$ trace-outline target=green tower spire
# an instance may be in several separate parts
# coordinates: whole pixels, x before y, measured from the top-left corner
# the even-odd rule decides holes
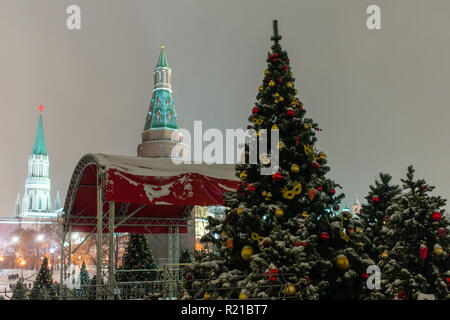
[[[43,106],[39,106],[40,115],[37,130],[33,148],[32,153],[34,155],[47,155],[46,148],[44,133],[43,126],[43,121],[42,116]]]
[[[159,130],[163,129],[174,130],[179,129],[177,123],[177,115],[174,106],[174,102],[172,97],[171,80],[171,75],[172,71],[168,65],[164,50],[164,45],[161,45],[161,51],[157,66],[154,69],[154,86],[153,93],[146,119],[144,130]]]
[[[161,50],[160,55],[157,66],[155,67],[168,67],[168,65],[164,50],[164,45],[161,45]]]

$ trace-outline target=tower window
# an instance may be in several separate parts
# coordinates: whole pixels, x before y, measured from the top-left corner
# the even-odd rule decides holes
[[[155,115],[156,119],[158,122],[161,121],[161,114],[160,110],[157,110],[156,114]]]
[[[172,121],[172,113],[170,110],[168,113],[168,121]]]

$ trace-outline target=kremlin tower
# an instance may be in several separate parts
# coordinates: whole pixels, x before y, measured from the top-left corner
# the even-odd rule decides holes
[[[146,119],[144,130],[142,133],[142,143],[138,145],[137,152],[138,157],[161,158],[171,158],[173,148],[177,145],[177,157],[183,157],[188,150],[186,145],[181,143],[183,138],[177,123],[178,117],[175,110],[172,96],[171,79],[172,71],[168,65],[164,50],[164,46],[162,45],[159,59],[157,65],[154,70],[154,84],[152,97]]]
[[[32,151],[28,161],[28,172],[25,184],[25,191],[22,202],[21,211],[19,207],[19,195],[16,201],[16,217],[25,218],[56,218],[61,208],[59,196],[59,192],[57,192],[54,210],[52,210],[51,195],[51,182],[49,174],[49,159],[46,148],[43,124],[43,118],[42,113],[45,107],[41,106],[39,108],[40,113],[36,135]]]

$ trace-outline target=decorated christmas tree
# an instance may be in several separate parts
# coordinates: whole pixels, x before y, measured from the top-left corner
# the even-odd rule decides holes
[[[20,278],[16,284],[14,288],[13,294],[11,299],[14,300],[24,300],[28,299],[26,292],[26,289],[23,280],[23,278]]]
[[[80,270],[80,276],[79,274],[80,280],[80,295],[84,297],[86,297],[88,293],[88,288],[90,284],[90,280],[89,275],[87,271],[85,262],[84,259]]]
[[[329,170],[326,153],[316,150],[316,132],[321,130],[313,120],[305,117],[305,110],[302,103],[298,98],[287,52],[282,49],[276,21],[274,21],[271,52],[267,56],[268,67],[264,72],[264,80],[258,90],[257,101],[251,112],[248,129],[253,129],[257,136],[268,132],[269,140],[277,132],[279,136],[279,161],[270,175],[261,175],[261,169],[270,167],[276,158],[275,154],[261,152],[261,145],[257,146],[259,152],[257,164],[251,164],[249,160],[254,144],[246,144],[245,163],[236,166],[236,174],[241,180],[236,193],[227,193],[224,198],[227,209],[225,219],[209,218],[209,231],[201,241],[213,243],[216,250],[216,254],[207,254],[199,261],[193,263],[192,270],[185,275],[185,296],[208,299],[229,298],[253,298],[286,297],[299,299],[356,298],[362,296],[365,287],[366,267],[373,263],[365,252],[371,244],[361,228],[362,224],[351,217],[351,213],[335,214],[344,195],[336,195],[337,184],[324,176]],[[359,233],[352,229],[359,225]]]
[[[158,268],[154,261],[153,255],[145,235],[141,234],[130,234],[130,235],[126,251],[122,259],[122,264],[119,270],[126,270],[154,269]],[[147,281],[156,280],[158,274],[157,271],[124,271],[118,272],[116,278],[118,282],[143,281]]]
[[[185,249],[181,251],[179,261],[181,263],[191,263],[192,261],[191,253],[190,253],[189,249]]]
[[[371,252],[371,257],[376,260],[378,259],[380,252],[376,249],[381,243],[381,230],[385,223],[388,216],[386,213],[387,209],[392,203],[392,199],[396,196],[401,193],[401,189],[399,185],[395,185],[391,184],[392,175],[384,173],[379,173],[379,180],[375,180],[375,184],[369,186],[370,190],[365,198],[367,204],[363,204],[360,212],[360,216],[366,227],[365,232],[374,246]]]
[[[33,287],[30,294],[30,299],[41,300],[45,300],[52,299],[56,297],[56,292],[53,283],[52,274],[48,266],[48,258],[44,257],[41,267],[39,271],[33,284]]]
[[[392,205],[387,209],[388,219],[381,230],[382,240],[380,247],[382,251],[379,263],[381,270],[382,277],[380,290],[373,291],[372,297],[376,299],[421,299],[424,295],[438,299],[450,299],[450,263],[449,265],[450,241],[448,235],[448,229],[449,223],[445,217],[443,207],[447,201],[438,196],[433,196],[429,194],[435,187],[427,185],[424,179],[414,180],[414,169],[409,165],[406,179],[401,180],[403,184],[403,193],[394,197]]]

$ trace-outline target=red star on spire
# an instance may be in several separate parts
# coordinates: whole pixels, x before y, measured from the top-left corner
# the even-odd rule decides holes
[[[44,111],[44,106],[42,105],[41,104],[38,108],[39,111],[42,112]]]

